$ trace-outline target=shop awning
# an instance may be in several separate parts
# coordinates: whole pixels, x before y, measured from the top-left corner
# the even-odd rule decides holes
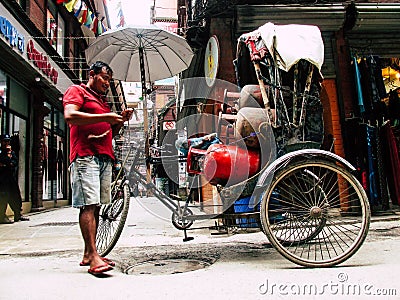
[[[278,25],[289,24],[296,24],[315,25],[319,27],[321,31],[337,31],[342,27],[345,16],[345,7],[341,4],[331,4],[327,5],[316,5],[312,6],[296,5],[236,5],[236,20],[235,29],[237,36],[239,36],[244,33],[252,31],[257,28],[268,22],[271,22]]]
[[[384,4],[355,4],[355,20],[353,28],[346,32],[346,37],[352,50],[359,53],[360,55],[375,54],[384,57],[398,57],[400,52],[399,48],[400,44],[400,37],[399,33],[400,29],[400,3],[388,3]]]

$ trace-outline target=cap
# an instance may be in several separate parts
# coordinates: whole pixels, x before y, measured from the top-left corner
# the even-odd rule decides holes
[[[7,134],[4,134],[0,135],[0,140],[10,140],[10,136]]]

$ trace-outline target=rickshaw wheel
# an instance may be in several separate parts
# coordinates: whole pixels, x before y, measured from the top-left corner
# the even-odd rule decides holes
[[[182,230],[190,228],[193,224],[193,221],[191,220],[186,220],[179,216],[178,212],[176,211],[174,211],[172,215],[172,223],[176,229],[177,228],[178,230]],[[185,209],[182,205],[181,209],[184,210],[184,216],[188,216],[193,215],[193,212],[188,208]]]
[[[346,169],[337,163],[323,160],[315,160],[311,161],[301,161],[290,164],[276,173],[262,200],[260,212],[261,223],[264,231],[272,245],[287,259],[297,264],[307,267],[327,267],[336,265],[343,262],[349,258],[359,249],[366,237],[369,228],[370,212],[368,200],[364,190],[356,178]]]
[[[128,214],[130,199],[130,189],[128,184],[126,182],[121,186],[116,186],[116,191],[111,194],[113,194],[113,198],[110,204],[101,206],[100,210],[99,223],[96,238],[96,244],[97,250],[100,256],[104,256],[111,252],[118,240],[122,232]]]

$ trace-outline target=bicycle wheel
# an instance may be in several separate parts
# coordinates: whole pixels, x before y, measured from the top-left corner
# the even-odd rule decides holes
[[[176,211],[174,211],[171,218],[173,224],[176,229],[182,230],[190,228],[193,224],[193,221],[191,220],[187,220],[179,216],[179,213]],[[193,215],[193,212],[188,208],[185,209],[184,205],[183,207],[182,205],[181,209],[184,210],[184,216],[188,216]]]
[[[313,239],[319,234],[326,224],[326,218],[324,214],[319,217],[311,218],[299,212],[295,212],[291,209],[287,209],[285,205],[288,200],[288,198],[293,205],[298,205],[296,195],[296,191],[291,189],[284,190],[279,190],[279,193],[274,192],[269,208],[275,215],[270,217],[270,222],[275,223],[284,219],[292,225],[293,230],[289,231],[283,231],[278,235],[276,237],[282,244],[287,245],[294,243],[304,243]],[[302,185],[300,186],[305,197],[312,192],[319,197],[318,202],[322,205],[326,205],[328,204],[326,195],[320,184],[315,184],[314,179],[316,178],[315,175],[309,172],[304,172],[300,177]],[[279,202],[281,206],[275,207]]]
[[[128,214],[130,199],[130,189],[128,184],[125,183],[120,186],[116,187],[116,192],[111,203],[107,205],[102,205],[100,211],[99,221],[97,233],[96,238],[96,244],[97,250],[100,256],[104,256],[111,252],[118,240],[122,232]]]
[[[362,187],[358,181],[348,170],[333,162],[321,160],[303,161],[290,164],[276,174],[262,200],[260,213],[262,226],[271,244],[287,259],[297,264],[307,267],[326,267],[336,265],[343,262],[349,258],[359,249],[366,237],[369,228],[370,216],[370,211],[367,197]]]

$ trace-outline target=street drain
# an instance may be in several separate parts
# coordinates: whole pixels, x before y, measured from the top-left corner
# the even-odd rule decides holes
[[[162,260],[146,261],[138,264],[127,267],[123,272],[129,275],[157,275],[174,274],[188,272],[197,270],[205,268],[211,265],[211,263],[205,261],[194,259],[164,259]]]

